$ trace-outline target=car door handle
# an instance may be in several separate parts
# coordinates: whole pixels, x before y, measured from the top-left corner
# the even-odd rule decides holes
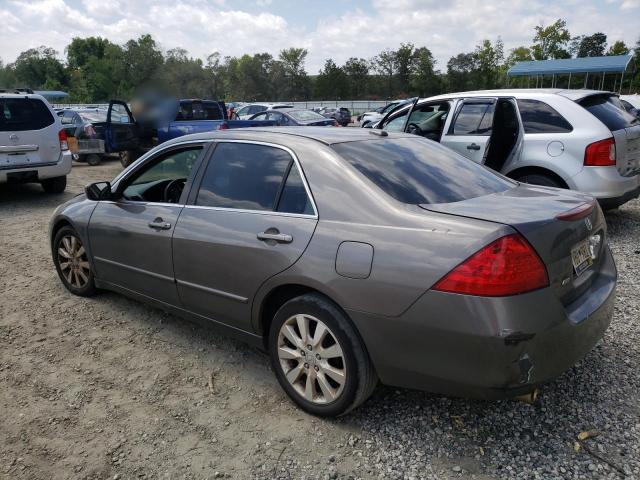
[[[161,218],[156,218],[153,222],[149,222],[148,225],[151,228],[157,230],[167,230],[171,228],[171,223],[163,221],[163,219]]]
[[[467,145],[466,149],[467,148],[469,150],[473,150],[477,151],[480,150],[481,147],[478,145],[474,143]]]
[[[290,243],[293,241],[293,237],[291,235],[278,233],[271,233],[263,232],[257,234],[257,238],[262,241],[273,240],[279,243]]]

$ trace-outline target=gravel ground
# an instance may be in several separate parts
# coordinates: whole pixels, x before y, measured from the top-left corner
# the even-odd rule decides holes
[[[608,215],[611,242],[619,270],[618,301],[613,322],[604,339],[585,359],[553,383],[545,386],[535,406],[515,401],[483,402],[447,398],[420,392],[380,387],[369,402],[353,413],[338,420],[318,420],[296,409],[280,390],[264,354],[219,334],[215,329],[197,326],[109,292],[87,300],[72,296],[63,289],[52,266],[46,233],[47,223],[54,207],[92,181],[111,178],[121,169],[116,161],[96,167],[75,164],[66,195],[46,196],[38,186],[0,187],[0,264],[0,479],[250,478],[263,479],[386,478],[390,479],[505,478],[640,478],[640,325],[640,272],[640,201],[635,201]],[[599,433],[576,451],[576,436],[584,430]]]

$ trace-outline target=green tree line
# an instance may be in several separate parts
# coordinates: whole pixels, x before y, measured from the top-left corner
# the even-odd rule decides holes
[[[385,49],[372,58],[351,57],[341,66],[329,57],[316,75],[310,74],[304,69],[308,50],[294,47],[281,50],[277,56],[266,53],[233,57],[213,52],[204,60],[191,57],[185,49],[177,47],[164,52],[151,35],[145,34],[120,46],[102,37],[74,38],[66,48],[62,60],[58,51],[46,46],[29,49],[21,53],[13,63],[4,64],[0,58],[0,88],[24,87],[48,90],[63,90],[69,93],[68,102],[103,102],[113,98],[128,99],[138,91],[148,87],[159,88],[177,97],[194,97],[249,101],[296,100],[385,99],[418,95],[428,96],[451,91],[527,86],[525,78],[507,79],[506,71],[517,61],[628,54],[634,53],[636,61],[640,58],[640,40],[631,48],[619,40],[609,45],[605,34],[598,32],[591,35],[571,37],[564,20],[559,19],[552,24],[536,26],[531,45],[517,47],[506,53],[501,39],[483,40],[471,51],[452,56],[446,65],[438,66],[429,47],[405,43],[394,49]],[[625,88],[640,89],[640,74],[628,78]]]

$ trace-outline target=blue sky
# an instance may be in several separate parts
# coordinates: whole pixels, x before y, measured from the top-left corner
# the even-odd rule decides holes
[[[369,58],[385,48],[395,48],[403,41],[430,48],[437,60],[437,68],[445,69],[447,60],[456,53],[471,51],[481,40],[502,37],[507,51],[516,46],[530,44],[535,25],[552,23],[556,18],[565,18],[572,36],[602,31],[608,35],[610,43],[620,39],[633,46],[640,36],[640,0],[565,0],[561,2],[542,0],[297,0],[0,0],[0,58],[6,63],[13,61],[21,51],[44,44],[55,48],[63,58],[65,47],[73,36],[101,35],[119,44],[145,33],[151,33],[165,50],[179,46],[187,49],[192,56],[203,58],[216,50],[224,56],[267,51],[275,56],[280,49],[292,46],[308,48],[307,71],[315,74],[328,57],[340,64],[352,56]]]

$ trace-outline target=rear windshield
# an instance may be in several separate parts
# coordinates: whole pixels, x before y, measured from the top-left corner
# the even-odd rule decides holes
[[[443,147],[428,140],[417,138],[406,138],[350,142],[333,145],[334,150],[361,173],[386,193],[402,203],[411,204],[431,204],[455,202],[504,191],[514,187],[514,183],[498,175],[494,172]]]
[[[219,120],[224,119],[224,117],[219,104],[215,102],[180,102],[180,109],[176,117],[176,121],[205,120]]]
[[[301,121],[320,120],[325,120],[325,117],[315,112],[308,110],[296,110],[288,112],[290,116],[297,120]]]
[[[585,108],[603,123],[612,131],[620,130],[635,125],[639,123],[637,118],[625,111],[622,105],[617,97],[601,95],[594,95],[581,100],[579,104]]]
[[[15,131],[38,130],[42,129],[53,124],[55,120],[49,109],[41,100],[30,98],[0,98],[0,131]]]
[[[85,112],[80,110],[78,113],[82,119],[88,122],[100,123],[101,122],[107,122],[107,110],[100,110],[98,111],[89,111]]]

